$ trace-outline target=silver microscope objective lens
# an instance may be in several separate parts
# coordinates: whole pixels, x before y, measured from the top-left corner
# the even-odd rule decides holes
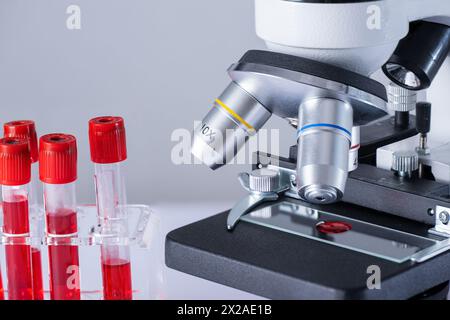
[[[254,98],[233,81],[215,102],[213,107],[206,116],[201,123],[194,131],[191,153],[198,159],[214,170],[219,168],[232,160],[250,136],[254,135],[267,121],[272,114]]]
[[[342,193],[338,190],[336,188],[324,185],[323,186],[317,185],[311,185],[304,188],[302,192],[302,197],[312,203],[319,204],[326,204],[335,202],[337,199],[342,197]]]
[[[297,187],[299,196],[310,203],[323,204],[334,203],[342,198],[345,188],[349,167],[349,155],[351,140],[351,134],[353,126],[353,110],[350,105],[340,100],[325,98],[319,98],[306,101],[299,107],[298,151],[297,170]]]

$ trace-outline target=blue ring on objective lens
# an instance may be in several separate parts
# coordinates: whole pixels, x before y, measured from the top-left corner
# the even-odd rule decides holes
[[[309,129],[319,127],[326,127],[330,128],[337,129],[344,132],[351,137],[352,136],[351,132],[344,128],[338,125],[323,123],[316,123],[318,124],[314,124],[306,125],[298,130],[298,135]]]

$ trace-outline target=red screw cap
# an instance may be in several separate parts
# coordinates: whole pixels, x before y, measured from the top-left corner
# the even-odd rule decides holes
[[[29,147],[29,143],[26,139],[9,138],[0,139],[0,185],[17,186],[29,183],[31,179],[31,160]]]
[[[77,178],[77,151],[76,138],[72,135],[56,133],[43,136],[40,139],[39,159],[40,163],[39,166],[40,180],[45,183],[52,184],[64,184],[74,182]]]
[[[121,162],[127,159],[126,136],[123,117],[104,116],[106,117],[99,117],[89,120],[89,135],[91,159],[94,163],[105,164]]]
[[[4,124],[4,137],[13,137],[28,140],[29,142],[30,152],[32,164],[38,161],[39,154],[38,149],[38,143],[36,131],[35,126],[35,122],[30,120],[21,120],[17,121],[12,121]]]

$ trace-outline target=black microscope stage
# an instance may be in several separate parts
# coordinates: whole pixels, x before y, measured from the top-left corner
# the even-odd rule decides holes
[[[173,231],[168,234],[166,240],[166,263],[168,267],[205,279],[271,299],[409,299],[425,293],[431,295],[437,292],[437,298],[445,298],[448,290],[448,282],[450,278],[450,252],[446,252],[420,263],[411,260],[397,261],[328,243],[326,237],[307,237],[244,221],[239,222],[235,230],[229,233],[226,228],[227,211]],[[430,226],[349,204],[342,203],[326,207],[327,212],[331,212],[354,221],[359,221],[370,228],[396,230],[397,234],[412,236],[413,240],[429,238],[428,230]],[[369,289],[367,284],[372,270],[370,266],[379,266],[381,289]],[[305,205],[298,200],[283,198],[277,204],[289,203]],[[361,244],[355,243],[356,248]]]

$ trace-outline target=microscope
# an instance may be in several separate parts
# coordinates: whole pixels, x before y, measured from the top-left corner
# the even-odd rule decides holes
[[[441,0],[321,0],[255,0],[256,33],[267,43],[268,51],[251,50],[229,68],[230,84],[220,96],[195,132],[191,153],[214,171],[229,162],[250,137],[256,134],[273,115],[286,119],[297,132],[287,156],[256,152],[251,172],[239,174],[239,182],[249,193],[230,210],[170,232],[166,239],[166,264],[173,269],[268,298],[279,299],[446,299],[449,290],[450,270],[450,135],[446,127],[449,114],[444,96],[450,85],[450,2]],[[390,81],[386,86],[371,77],[381,69]],[[417,92],[425,90],[428,101],[419,101]]]

